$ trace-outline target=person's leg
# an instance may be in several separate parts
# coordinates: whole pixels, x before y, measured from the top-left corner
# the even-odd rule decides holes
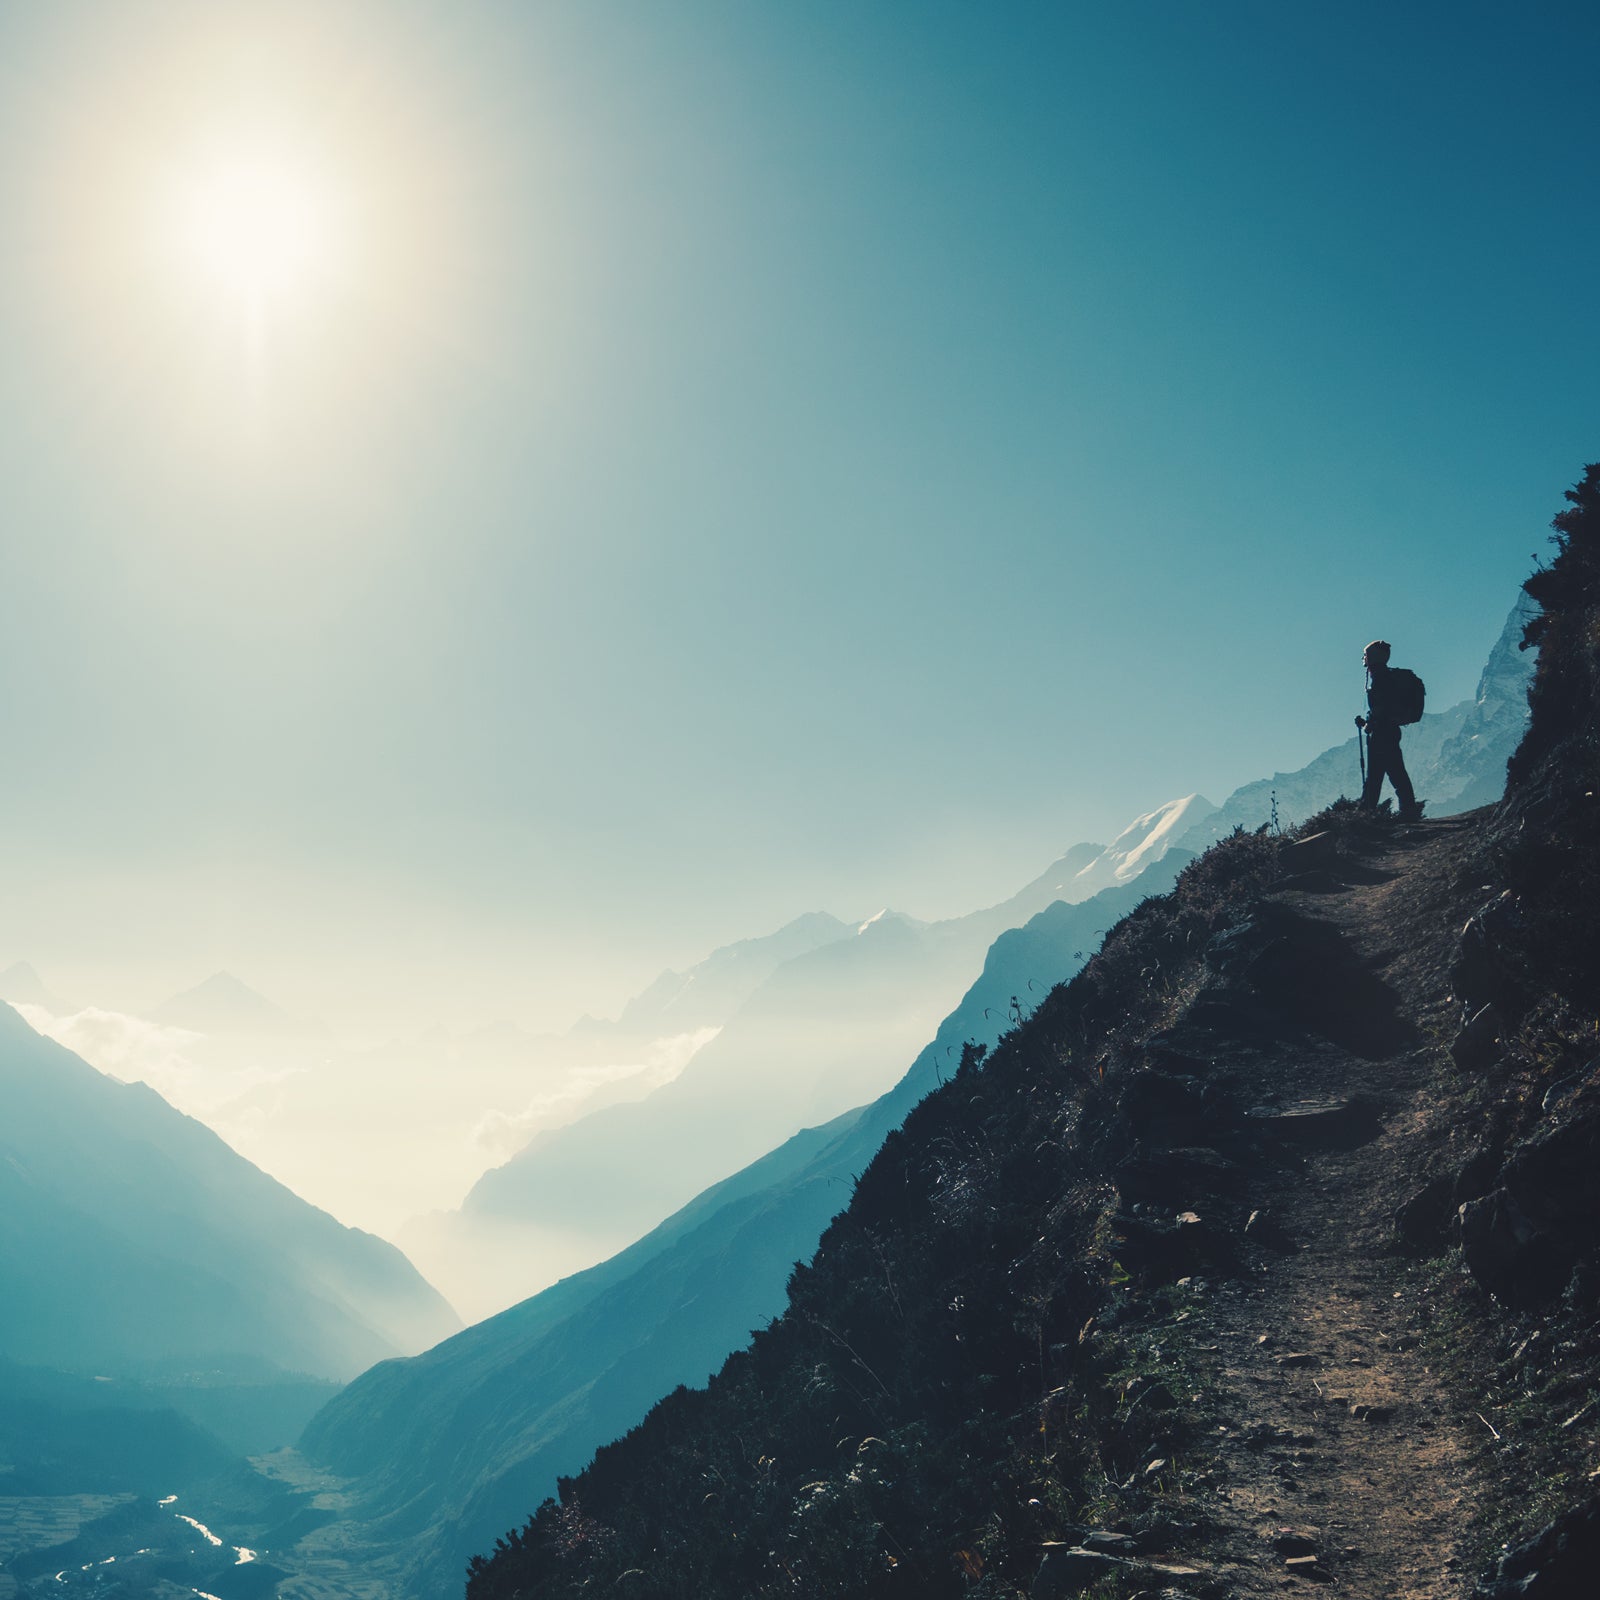
[[[1394,788],[1401,817],[1414,816],[1417,812],[1414,789],[1402,756],[1399,737],[1397,733],[1392,753],[1387,762],[1388,776]]]
[[[1398,759],[1398,735],[1396,731],[1369,725],[1367,747],[1367,778],[1360,803],[1367,808],[1375,808],[1379,801],[1385,776],[1389,773],[1392,762]]]
[[[1412,784],[1401,753],[1401,735],[1398,728],[1374,730],[1369,742],[1369,780],[1374,802],[1386,776],[1393,786],[1399,814],[1408,820],[1415,820],[1419,814]]]

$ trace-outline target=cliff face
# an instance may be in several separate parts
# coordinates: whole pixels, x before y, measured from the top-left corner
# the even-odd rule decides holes
[[[1451,797],[1448,806],[1435,809],[1456,812],[1496,802],[1502,795],[1505,766],[1519,744],[1528,723],[1528,696],[1537,656],[1523,648],[1524,634],[1538,608],[1524,595],[1513,608],[1481,674],[1474,699],[1467,708],[1459,731],[1444,740],[1435,759],[1431,786]]]
[[[1113,929],[1099,955],[983,1060],[976,1052],[889,1137],[811,1263],[792,1276],[788,1309],[700,1391],[678,1390],[472,1569],[468,1596],[915,1595],[1118,1593],[1265,1594],[1318,1575],[1357,1595],[1555,1592],[1588,1524],[1581,1502],[1600,1467],[1600,1419],[1586,1400],[1600,1371],[1600,1263],[1591,1221],[1600,1202],[1600,973],[1591,916],[1600,882],[1595,714],[1600,472],[1546,584],[1534,726],[1501,806],[1411,829],[1335,807],[1286,840],[1250,833],[1226,839]],[[1570,1521],[1490,1567],[1487,1555],[1565,1510]]]

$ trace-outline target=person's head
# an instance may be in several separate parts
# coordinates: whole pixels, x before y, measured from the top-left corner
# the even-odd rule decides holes
[[[1363,664],[1369,672],[1386,668],[1390,660],[1391,648],[1390,643],[1380,640],[1375,640],[1367,645],[1363,653]]]

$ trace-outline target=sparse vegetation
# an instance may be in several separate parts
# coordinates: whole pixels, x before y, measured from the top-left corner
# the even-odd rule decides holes
[[[1110,932],[1099,955],[984,1056],[978,1051],[884,1143],[811,1263],[795,1268],[788,1307],[702,1391],[678,1390],[469,1570],[469,1600],[613,1593],[657,1597],[1029,1595],[1044,1551],[1096,1526],[1237,1561],[1213,1486],[1230,1461],[1259,1460],[1261,1483],[1289,1486],[1354,1427],[1369,1451],[1389,1407],[1329,1396],[1310,1374],[1303,1404],[1324,1431],[1311,1451],[1300,1434],[1224,1414],[1220,1346],[1195,1334],[1215,1310],[1206,1283],[1237,1282],[1230,1336],[1240,1337],[1249,1279],[1300,1248],[1245,1193],[1295,1194],[1301,1157],[1257,1131],[1255,1100],[1306,1082],[1352,1082],[1369,1062],[1383,1084],[1402,1063],[1416,1088],[1406,1161],[1349,1192],[1360,1211],[1331,1225],[1386,1236],[1405,1183],[1432,1185],[1405,1211],[1429,1263],[1381,1262],[1382,1287],[1338,1284],[1347,1316],[1380,1329],[1384,1349],[1418,1344],[1427,1448],[1467,1452],[1478,1489],[1441,1520],[1457,1549],[1479,1559],[1589,1491],[1597,1463],[1600,1270],[1592,1219],[1600,1208],[1600,973],[1592,908],[1600,901],[1595,704],[1600,674],[1600,467],[1594,467],[1557,523],[1558,557],[1528,585],[1543,607],[1534,730],[1515,760],[1507,799],[1432,847],[1435,879],[1383,900],[1408,847],[1393,818],[1337,804],[1290,835],[1238,831],[1185,870],[1170,895],[1145,901]],[[1348,893],[1364,884],[1397,946],[1360,956],[1296,894]],[[1378,1114],[1352,1100],[1329,1116],[1350,1146],[1369,1138]],[[1542,1242],[1526,1261],[1493,1231],[1513,1211]]]

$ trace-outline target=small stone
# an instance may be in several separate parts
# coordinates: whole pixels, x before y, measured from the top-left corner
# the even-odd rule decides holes
[[[1370,1423],[1379,1424],[1387,1422],[1392,1419],[1393,1407],[1352,1402],[1349,1407],[1349,1414],[1353,1419]]]
[[[1078,1593],[1100,1579],[1117,1570],[1124,1564],[1112,1556],[1083,1548],[1049,1549],[1035,1577],[1031,1592],[1037,1600],[1053,1600]]]
[[[1276,1358],[1278,1366],[1288,1368],[1300,1368],[1313,1366],[1318,1364],[1318,1359],[1315,1355],[1308,1352],[1290,1352]]]
[[[1297,1573],[1308,1573],[1318,1569],[1318,1559],[1315,1553],[1285,1557],[1285,1567]]]
[[[1082,1548],[1108,1554],[1132,1554],[1136,1548],[1136,1541],[1132,1535],[1111,1530],[1093,1530],[1086,1533],[1080,1542]]]
[[[1316,1556],[1316,1539],[1304,1530],[1286,1528],[1279,1531],[1273,1541],[1275,1551],[1285,1557],[1295,1557]]]

